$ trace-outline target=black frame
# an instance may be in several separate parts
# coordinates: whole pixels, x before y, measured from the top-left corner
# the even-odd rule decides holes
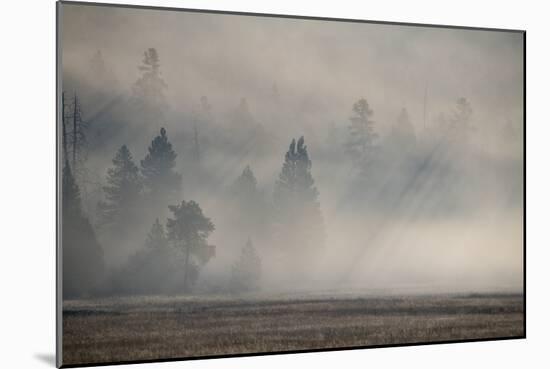
[[[135,364],[214,359],[307,353],[343,351],[395,347],[404,347],[479,342],[514,340],[527,338],[527,328],[526,259],[527,255],[526,250],[527,235],[526,208],[527,203],[526,188],[526,166],[527,162],[526,139],[527,134],[526,93],[526,52],[527,30],[513,29],[434,24],[339,18],[282,14],[277,14],[214,10],[141,5],[106,3],[65,0],[57,0],[56,5],[56,366],[60,368],[68,368]],[[59,114],[62,68],[61,63],[60,21],[62,4],[151,10],[214,14],[293,19],[372,24],[403,26],[453,29],[484,31],[509,32],[519,33],[523,35],[523,198],[523,335],[518,336],[477,339],[450,340],[444,341],[359,346],[295,350],[218,355],[197,356],[148,360],[140,360],[109,362],[90,364],[84,364],[62,365],[62,258],[60,190],[61,190],[59,128],[60,118]]]

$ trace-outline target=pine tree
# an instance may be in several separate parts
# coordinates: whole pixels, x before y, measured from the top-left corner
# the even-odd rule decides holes
[[[318,198],[319,194],[314,182],[311,172],[312,164],[307,151],[307,147],[304,143],[304,137],[300,137],[297,143],[293,139],[285,156],[285,160],[274,190],[274,205],[277,230],[280,240],[280,246],[299,254],[310,254],[324,245],[324,226]]]
[[[88,127],[87,123],[83,121],[83,117],[82,108],[79,99],[75,92],[72,104],[72,110],[71,114],[72,116],[70,137],[71,141],[71,152],[72,168],[75,169],[81,166],[86,158],[88,145],[86,135],[86,131]]]
[[[140,77],[135,83],[133,87],[133,94],[135,99],[146,108],[152,109],[158,112],[162,111],[167,105],[164,93],[164,91],[167,85],[162,77],[160,69],[160,59],[157,50],[154,48],[148,48],[144,53],[144,57],[142,63],[138,68],[141,73]]]
[[[276,183],[274,198],[277,203],[294,203],[298,204],[305,203],[317,203],[318,191],[314,184],[314,180],[311,174],[312,163],[307,152],[307,147],[304,143],[303,135],[297,142],[293,139],[285,156],[285,160],[278,180]]]
[[[390,145],[393,150],[405,155],[411,151],[415,147],[416,143],[416,136],[414,127],[410,121],[407,109],[403,108],[400,112],[396,122],[392,127],[390,132],[388,136],[388,140]]]
[[[247,102],[246,98],[242,98],[238,106],[232,114],[231,119],[231,124],[234,129],[240,130],[245,131],[243,130],[248,130],[255,129],[257,124],[249,108],[248,102]]]
[[[107,170],[106,186],[103,187],[106,200],[99,205],[104,223],[114,228],[119,227],[123,228],[118,230],[124,233],[124,227],[132,224],[137,214],[136,209],[139,204],[142,187],[142,180],[140,177],[138,168],[134,162],[132,155],[126,145],[123,145],[117,152],[112,162],[114,166]]]
[[[177,155],[172,148],[171,144],[168,140],[165,129],[161,127],[160,135],[156,136],[153,140],[146,156],[141,162],[141,172],[143,176],[145,185],[148,191],[154,196],[161,195],[168,196],[178,192],[181,185],[181,175],[174,171]]]
[[[198,270],[199,266],[206,263],[215,253],[215,247],[207,244],[207,239],[214,230],[214,225],[210,219],[204,216],[201,208],[195,201],[182,201],[181,204],[169,206],[169,209],[172,213],[173,218],[168,218],[166,227],[168,239],[175,247],[183,252],[184,256],[184,268],[183,289],[188,292],[191,284],[195,281],[197,276],[190,273],[194,269]]]
[[[113,89],[113,87],[117,85],[117,81],[113,71],[110,65],[106,62],[101,50],[97,50],[90,59],[89,64],[89,76],[90,80],[94,83],[96,87],[102,90]]]
[[[168,245],[168,241],[165,233],[164,226],[160,223],[158,218],[156,218],[155,222],[152,226],[151,230],[147,236],[146,244],[147,248],[152,249],[164,249]]]
[[[346,146],[346,150],[355,164],[364,164],[369,158],[373,151],[374,146],[378,136],[374,129],[374,121],[372,120],[373,112],[370,108],[366,99],[362,98],[353,104],[353,114],[350,118],[349,133],[349,137]]]
[[[103,251],[96,238],[95,233],[90,223],[83,213],[81,206],[80,191],[71,170],[68,159],[63,167],[62,179],[62,258],[63,282],[62,289],[64,298],[71,298],[94,293],[103,275]]]
[[[263,194],[258,188],[256,178],[250,166],[246,166],[241,174],[230,187],[230,194],[232,201],[232,209],[241,216],[235,217],[233,226],[246,232],[252,235],[263,235],[267,229],[268,223],[268,207]]]
[[[257,181],[251,168],[247,165],[240,176],[236,179],[232,186],[232,194],[240,198],[246,199],[256,195],[257,191]]]
[[[68,160],[65,160],[65,164],[63,168],[62,177],[62,204],[63,214],[70,215],[77,217],[81,217],[82,215],[80,192],[79,188],[74,177]]]
[[[462,98],[457,99],[454,111],[450,120],[450,129],[453,136],[462,139],[467,139],[470,132],[472,132],[473,128],[471,124],[473,114],[473,110],[470,103],[467,99],[462,97]]]
[[[259,288],[261,276],[261,260],[249,237],[245,246],[241,249],[241,253],[239,258],[233,266],[232,271],[231,284],[232,288],[238,291],[247,291],[256,290]]]

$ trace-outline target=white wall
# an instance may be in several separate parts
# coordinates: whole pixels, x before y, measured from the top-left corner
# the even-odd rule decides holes
[[[55,257],[55,155],[55,99],[55,4],[53,0],[3,1],[1,9],[0,35],[2,42],[0,89],[3,96],[0,112],[1,137],[0,222],[2,231],[0,241],[0,289],[3,293],[0,308],[0,366],[8,368],[52,367],[55,348],[55,312],[54,289]],[[542,2],[530,1],[430,1],[426,0],[338,1],[273,0],[265,1],[242,0],[222,1],[207,0],[127,1],[140,4],[227,10],[458,25],[527,29],[527,86],[528,196],[527,209],[528,249],[527,340],[444,345],[293,355],[286,355],[153,364],[138,366],[144,368],[246,368],[363,367],[454,368],[479,367],[517,368],[523,366],[544,367],[548,359],[544,349],[548,347],[549,332],[548,263],[550,259],[547,231],[549,175],[547,143],[550,132],[547,111],[549,52],[548,14]]]

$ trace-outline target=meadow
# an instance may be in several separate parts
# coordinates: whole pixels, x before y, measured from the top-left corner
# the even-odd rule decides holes
[[[303,297],[279,295],[274,296],[212,297],[188,296],[162,297],[158,296],[114,298],[87,300],[68,300],[63,303],[63,365],[94,364],[121,361],[148,360],[254,353],[264,353],[334,348],[420,343],[472,339],[524,337],[524,310],[523,295],[509,294],[464,294],[458,295],[349,296],[332,297],[323,295]]]

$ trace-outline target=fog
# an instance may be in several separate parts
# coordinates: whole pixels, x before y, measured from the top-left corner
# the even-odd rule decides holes
[[[435,292],[521,291],[523,284],[523,37],[522,33],[197,13],[63,4],[61,20],[62,88],[69,99],[77,94],[86,126],[86,150],[72,168],[80,190],[83,212],[92,224],[103,253],[106,269],[103,289],[125,289],[108,274],[123,269],[145,246],[148,232],[157,217],[163,226],[172,215],[167,206],[194,200],[216,227],[208,237],[208,245],[215,245],[215,256],[202,265],[198,261],[195,292],[218,293],[229,292],[228,279],[249,238],[261,262],[261,291],[346,291],[350,290]],[[126,144],[137,167],[162,127],[177,156],[174,171],[182,176],[176,190],[135,202],[124,230],[106,231],[98,204],[105,200],[106,176],[118,149]],[[298,164],[303,156],[298,139],[303,136],[311,167],[306,170],[315,183],[303,194],[289,199],[277,184],[292,140],[296,140]],[[144,52],[152,48],[158,53],[159,76],[166,83],[136,104]],[[363,146],[353,143],[354,105],[362,99],[368,103],[366,123],[373,142]],[[166,283],[160,266],[150,273],[149,283]],[[248,165],[255,180],[243,173]],[[241,190],[254,181],[252,192]]]

